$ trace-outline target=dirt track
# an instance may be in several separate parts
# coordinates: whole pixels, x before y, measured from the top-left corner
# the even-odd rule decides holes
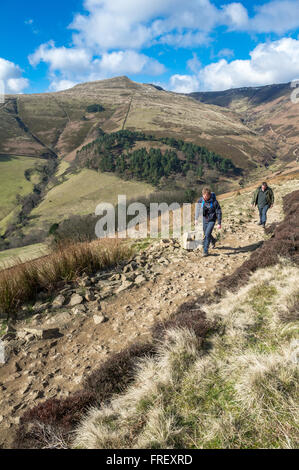
[[[103,301],[101,305],[102,313],[108,318],[107,322],[96,326],[92,316],[72,314],[64,307],[48,321],[46,325],[59,326],[63,336],[57,340],[31,341],[19,351],[13,352],[7,365],[1,367],[0,389],[1,393],[0,418],[0,447],[10,448],[16,426],[25,410],[51,397],[63,398],[79,388],[83,377],[103,362],[109,355],[119,351],[134,341],[145,341],[150,338],[150,326],[158,320],[166,319],[184,302],[213,289],[217,281],[225,275],[229,275],[246,260],[265,238],[264,232],[257,224],[257,211],[252,218],[250,206],[252,191],[247,189],[241,195],[222,198],[222,203],[224,215],[222,235],[216,249],[212,250],[210,257],[203,259],[200,251],[192,252],[181,250],[168,252],[167,245],[157,241],[163,248],[163,256],[170,262],[156,267],[161,271],[156,281],[151,281]],[[290,192],[289,182],[282,182],[274,186],[276,198],[275,207],[269,212],[268,223],[282,221],[281,197]],[[299,179],[292,181],[292,190],[299,189]]]

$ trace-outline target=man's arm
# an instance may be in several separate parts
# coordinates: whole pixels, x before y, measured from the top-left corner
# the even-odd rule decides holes
[[[272,189],[270,191],[271,207],[274,205],[275,198],[274,197],[274,193]]]

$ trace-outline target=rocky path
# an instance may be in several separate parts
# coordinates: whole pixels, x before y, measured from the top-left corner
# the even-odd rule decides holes
[[[25,410],[51,397],[63,398],[80,387],[81,381],[92,369],[96,368],[110,355],[122,349],[135,341],[147,341],[150,337],[150,327],[158,320],[166,319],[184,302],[213,289],[218,280],[231,273],[244,262],[266,237],[262,228],[257,225],[257,210],[253,214],[250,205],[252,191],[221,201],[224,215],[223,228],[219,242],[208,258],[202,258],[201,251],[185,252],[176,240],[157,240],[133,259],[131,263],[111,273],[100,273],[92,278],[83,277],[74,285],[66,285],[59,293],[55,300],[42,299],[34,306],[29,320],[24,319],[17,324],[15,333],[7,344],[9,355],[8,363],[0,367],[0,447],[10,448],[15,428]],[[276,198],[275,207],[269,212],[268,223],[278,222],[283,219],[281,197],[299,187],[299,180],[294,180],[290,186],[288,181],[274,187]]]

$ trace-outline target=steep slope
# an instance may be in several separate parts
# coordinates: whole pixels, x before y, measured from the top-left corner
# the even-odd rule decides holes
[[[2,422],[0,417],[1,440],[0,446],[10,447],[17,426],[23,413],[38,405],[34,412],[28,412],[24,427],[20,431],[21,445],[30,446],[35,440],[35,446],[52,447],[68,445],[51,425],[64,426],[74,422],[91,402],[90,388],[86,386],[86,378],[95,366],[101,370],[89,380],[89,386],[103,387],[98,393],[105,397],[105,401],[129,383],[134,362],[126,372],[130,377],[119,377],[123,381],[116,387],[115,382],[125,367],[126,356],[120,355],[117,363],[115,355],[137,340],[143,344],[151,338],[151,328],[157,321],[168,320],[187,299],[194,309],[203,305],[194,305],[200,295],[208,296],[213,291],[218,280],[232,273],[245,262],[267,237],[256,224],[249,206],[253,188],[247,188],[239,194],[222,195],[221,203],[224,215],[223,232],[219,244],[210,258],[202,259],[198,252],[184,252],[176,242],[159,240],[134,258],[143,277],[142,283],[123,281],[137,276],[138,272],[129,271],[122,266],[115,271],[101,274],[96,278],[78,278],[77,283],[65,285],[61,291],[66,300],[75,292],[84,297],[93,293],[100,302],[84,301],[84,305],[72,309],[67,303],[62,308],[56,308],[51,299],[44,299],[34,307],[35,315],[26,317],[16,325],[18,333],[17,340],[10,343],[12,355],[2,370],[0,389]],[[279,291],[279,297],[274,299],[275,315],[279,306],[279,312],[293,301],[293,292],[298,286],[292,277],[292,285],[287,277],[299,271],[289,263],[284,264],[264,273],[258,274],[249,288],[245,288],[243,297],[233,296],[229,293],[220,308],[223,317],[229,304],[229,314],[225,318],[225,327],[241,341],[234,345],[233,352],[240,356],[242,341],[246,342],[247,353],[255,345],[247,343],[246,323],[248,310],[263,307],[263,292],[257,289],[260,279],[266,277]],[[276,180],[271,183],[277,196],[275,205],[269,214],[269,223],[278,223],[283,219],[282,198],[290,192],[290,181]],[[24,333],[24,328],[59,328],[63,335],[55,340],[42,340]],[[216,387],[216,394],[207,395],[207,406],[212,397],[217,406],[222,403],[230,405],[231,394],[224,395],[218,393],[220,384],[209,375]],[[234,329],[233,308],[240,298],[245,309],[239,322]],[[138,402],[138,414],[152,410],[150,394],[146,393],[146,400]],[[235,337],[230,335],[220,338],[218,353],[219,364],[223,341],[226,357],[229,357],[230,345],[225,345],[225,339]],[[173,358],[177,365],[176,359],[188,359],[188,346],[174,338],[174,345],[183,345],[182,354]],[[264,341],[258,336],[257,352],[265,356],[273,351],[264,350]],[[258,325],[258,334],[263,333],[258,315],[250,324],[253,329]],[[31,431],[37,418],[41,420],[38,435]],[[82,390],[84,385],[85,396],[74,397],[73,392]],[[242,442],[249,447],[252,442],[253,433]],[[211,306],[211,315],[216,317],[218,304]],[[298,177],[292,183],[292,190],[299,189]],[[116,389],[112,389],[103,378],[110,378]],[[264,324],[273,324],[266,311]],[[211,416],[214,425],[221,425],[212,412]],[[140,348],[139,353],[148,354],[150,349]],[[198,396],[193,394],[186,397],[186,404],[190,407],[189,398]],[[189,366],[183,361],[182,369],[188,372]],[[113,441],[114,445],[124,446],[123,441]],[[230,436],[226,436],[224,445],[229,445]],[[122,282],[126,284],[126,288],[118,289]],[[86,436],[82,432],[80,445]],[[136,404],[135,398],[131,401],[133,408]],[[136,435],[143,430],[143,421],[141,426]],[[107,319],[102,324],[99,316]],[[217,446],[219,440],[209,444]],[[273,442],[263,442],[271,447]],[[276,330],[282,330],[280,322]],[[186,412],[192,414],[192,406]],[[249,289],[254,295],[247,296]],[[232,407],[234,414],[239,409]],[[285,333],[290,335],[291,331],[287,329]],[[159,392],[168,391],[162,387]],[[154,367],[152,376],[156,378]],[[268,302],[267,309],[273,304]]]
[[[6,101],[0,108],[0,161],[7,156],[31,156],[40,158],[59,157],[65,165],[75,160],[78,151],[98,138],[102,130],[108,134],[123,129],[140,131],[160,138],[171,137],[203,146],[223,157],[231,159],[236,166],[244,170],[243,175],[247,183],[252,177],[252,171],[261,171],[262,167],[273,162],[276,157],[277,162],[296,159],[297,155],[299,121],[298,106],[290,101],[290,88],[288,84],[256,88],[248,88],[218,93],[201,93],[188,96],[165,91],[152,85],[138,84],[125,77],[116,78],[77,85],[73,88],[62,92],[31,95],[6,96]],[[63,183],[65,176],[60,173],[49,175],[54,182],[43,189],[43,197],[55,209],[51,191],[57,182]],[[1,233],[4,234],[9,226],[19,223],[17,219],[20,208],[16,201],[10,217],[1,222]],[[231,184],[232,189],[238,185],[240,179],[229,176],[225,182],[225,187]],[[39,222],[36,218],[28,228],[29,232]],[[74,196],[72,212],[76,211],[77,201]],[[217,182],[218,175],[214,176],[213,182]],[[76,177],[73,184],[71,190],[76,186]],[[13,164],[10,172],[14,174]],[[84,186],[90,184],[86,179]],[[67,177],[72,177],[70,170]],[[94,198],[89,206],[94,205]],[[204,174],[203,183],[207,181]]]
[[[298,104],[292,102],[291,97],[293,90],[290,83],[285,84],[264,86],[264,87],[234,89],[221,92],[197,93],[193,93],[189,95],[198,100],[202,103],[218,105],[235,111],[247,126],[263,137],[267,142],[276,151],[271,156],[283,160],[290,161],[296,159],[299,143],[299,108]],[[268,163],[272,162],[270,157]]]
[[[98,126],[107,132],[123,129],[140,130],[162,136],[181,138],[205,146],[227,158],[231,158],[236,165],[246,169],[264,161],[273,153],[273,148],[254,131],[245,125],[234,111],[199,103],[192,98],[158,89],[150,85],[138,84],[124,77],[117,78],[77,85],[72,89],[61,92],[32,95],[8,96],[5,104],[0,113],[0,128],[4,129],[10,121],[10,133],[6,136],[5,132],[1,132],[1,144],[0,153],[17,153],[28,138],[27,133],[19,128],[19,118],[35,137],[46,146],[53,148],[58,155],[65,158],[71,153],[96,136]],[[97,103],[104,107],[104,111],[92,113],[87,111],[88,107]],[[40,147],[36,148],[27,145],[25,154],[36,154],[41,151]],[[13,115],[10,109],[12,103],[16,103]],[[14,137],[18,137],[16,144]]]
[[[285,95],[290,92],[290,83],[286,84],[273,85],[258,87],[248,87],[229,89],[224,91],[214,92],[195,92],[190,94],[190,96],[203,103],[210,104],[233,109],[236,111],[246,110],[253,107],[270,102]]]

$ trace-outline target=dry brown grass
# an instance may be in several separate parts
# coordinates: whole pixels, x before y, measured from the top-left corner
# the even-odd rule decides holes
[[[298,250],[299,246],[298,237],[298,224],[299,202],[299,190],[286,195],[283,199],[283,207],[285,215],[284,220],[275,226],[273,236],[268,240],[257,250],[252,254],[250,258],[237,269],[232,275],[225,277],[218,282],[218,292],[224,292],[228,289],[236,290],[247,281],[252,273],[261,268],[274,265],[279,262],[279,257],[291,258],[295,263],[299,264],[299,259]]]
[[[8,315],[15,315],[22,304],[30,301],[34,301],[38,292],[45,290],[50,293],[54,291],[60,283],[72,280],[77,276],[83,273],[91,273],[111,267],[129,258],[132,253],[132,249],[125,243],[113,239],[90,242],[77,243],[58,247],[54,252],[49,255],[39,259],[20,264],[9,269],[0,272],[0,313]]]
[[[194,331],[182,327],[168,330],[155,356],[139,360],[134,382],[124,393],[115,396],[109,404],[91,408],[77,428],[73,447],[86,449],[149,448],[296,448],[298,440],[298,364],[295,359],[299,352],[295,322],[281,323],[281,311],[287,311],[298,297],[298,268],[285,259],[275,266],[257,271],[237,294],[228,293],[221,302],[203,307],[209,320],[217,322],[222,327],[210,337],[208,349],[203,348]]]

